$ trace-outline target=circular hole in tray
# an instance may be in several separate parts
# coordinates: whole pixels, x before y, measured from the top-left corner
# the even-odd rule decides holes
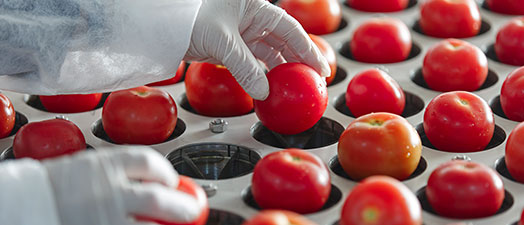
[[[193,108],[192,107],[189,103],[188,98],[187,100],[187,96],[184,92],[180,97],[178,102],[181,107],[187,111],[191,112],[191,113],[203,116],[206,116],[200,114]],[[246,115],[250,114],[254,112],[254,109],[244,114],[243,115]],[[231,117],[235,117],[233,116],[222,116],[220,117],[226,118]],[[239,115],[237,116],[243,116],[241,115]]]
[[[509,172],[507,166],[506,167],[505,157],[501,157],[500,159],[496,160],[495,165],[495,167],[498,173],[504,177],[515,182],[519,182],[514,179]]]
[[[405,10],[409,9],[413,7],[417,4],[417,0],[409,0],[408,4]],[[347,7],[351,8],[358,11],[360,11],[362,10],[355,9],[348,5],[347,1],[344,1],[343,5]],[[395,11],[393,12],[368,12],[369,13],[397,13],[402,11]],[[363,12],[367,12],[367,11],[361,11]]]
[[[207,220],[206,225],[240,225],[246,220],[240,216],[234,213],[216,209],[210,209],[209,215]]]
[[[15,159],[12,146],[6,149],[2,152],[0,154],[0,161],[6,160],[10,160]],[[86,150],[95,150],[91,145],[87,144],[86,145]]]
[[[45,112],[49,112],[42,104],[38,95],[27,95],[24,99],[27,105],[31,106],[31,107]],[[103,107],[104,104],[106,100],[110,93],[103,93],[99,103],[97,105],[93,110],[95,110]]]
[[[337,84],[341,83],[344,79],[345,80],[347,76],[347,72],[344,68],[337,66],[337,71],[335,75],[335,77],[332,82],[327,86],[330,87]]]
[[[482,1],[481,7],[486,10],[491,11],[489,12],[495,13],[500,15],[513,16],[520,16],[517,14],[507,14],[494,11],[491,10],[488,5],[486,0]],[[514,224],[516,225],[516,223]]]
[[[329,165],[330,169],[337,175],[352,181],[356,181],[358,180],[353,179],[347,175],[340,163],[337,155],[330,160]],[[427,168],[427,162],[424,157],[421,156],[421,158],[417,167],[413,173],[406,179],[404,181],[414,178],[422,174]]]
[[[332,33],[338,32],[344,29],[349,25],[349,21],[343,16],[342,16],[340,24],[336,31]]]
[[[480,29],[478,34],[474,36],[479,36],[486,33],[490,30],[491,30],[491,26],[487,21],[483,20],[482,20]],[[426,36],[435,38],[439,38],[440,37],[435,37],[424,34],[421,27],[420,26],[419,20],[418,18],[412,26],[412,30],[418,33]],[[444,39],[446,38],[441,38]]]
[[[221,143],[200,143],[198,144],[193,144],[181,147],[169,153],[166,157],[172,164],[175,169],[181,174],[194,178],[200,179],[215,180],[225,179],[243,176],[252,172],[256,164],[262,158],[257,152],[246,147],[231,144]]]
[[[415,115],[420,112],[424,109],[424,101],[418,96],[409,92],[405,91],[404,91],[406,103],[405,102],[405,107],[401,115],[402,117],[406,118]],[[345,93],[343,93],[336,99],[335,103],[335,107],[337,110],[345,115],[355,118],[355,117],[351,112],[347,106],[346,104]]]
[[[434,211],[429,202],[426,195],[426,186],[420,189],[415,193],[418,199],[421,204],[423,210],[430,213],[434,215],[440,216]],[[506,190],[505,191],[505,197],[502,204],[500,208],[495,215],[500,214],[507,211],[508,210],[512,207],[514,203],[514,199],[512,194]]]
[[[344,43],[340,49],[339,48],[339,53],[346,58],[357,62],[361,62],[354,58],[350,50],[350,41],[345,43]],[[412,47],[410,53],[405,61],[407,61],[418,56],[421,52],[421,48],[417,43],[413,42],[412,43]],[[372,63],[362,62],[360,63],[373,64],[394,64],[392,63]],[[399,62],[394,62],[397,63],[401,63]]]
[[[95,136],[101,139],[110,143],[116,144],[118,143],[113,142],[106,133],[103,127],[102,119],[98,119],[92,126],[91,130],[94,136]],[[177,121],[176,126],[172,134],[163,142],[167,142],[172,140],[180,136],[184,133],[186,129],[186,125],[184,121],[177,117]]]
[[[418,68],[410,77],[413,82],[419,86],[429,90],[432,90],[427,84],[424,79],[422,71],[422,68]],[[478,91],[491,87],[497,83],[499,79],[497,74],[493,71],[492,70],[488,70],[488,74],[485,81],[480,88],[475,91]]]
[[[490,100],[489,103],[491,109],[494,114],[498,115],[498,116],[509,120],[502,109],[501,103],[500,100],[500,95],[497,95],[497,96]]]
[[[342,125],[335,121],[324,117],[322,117],[313,127],[301,133],[293,135],[285,135],[274,132],[265,127],[260,121],[251,127],[251,134],[257,141],[278,148],[289,148],[310,149],[324,147],[338,142],[340,136],[345,129]]]
[[[10,137],[16,134],[21,127],[28,123],[28,121],[27,117],[23,114],[15,110],[15,123],[13,128],[11,131],[8,136],[4,137],[5,138]],[[4,138],[0,138],[0,140],[2,139]]]
[[[492,139],[490,141],[484,150],[488,150],[498,146],[503,143],[506,137],[506,133],[505,132],[502,128],[495,124],[495,127]],[[425,133],[422,122],[415,127],[421,139],[422,143],[423,146],[436,150],[441,151],[431,144]]]
[[[333,184],[331,184],[331,191],[329,195],[328,199],[324,205],[319,211],[315,212],[315,213],[323,211],[332,207],[336,205],[342,198],[342,193],[338,187]],[[245,204],[253,208],[258,210],[262,210],[262,208],[257,204],[251,191],[251,186],[248,186],[242,193],[242,198]]]
[[[497,55],[495,51],[494,43],[490,44],[484,49],[484,52],[487,57],[487,58],[499,63],[511,66],[515,66],[513,65],[504,63],[499,60]]]

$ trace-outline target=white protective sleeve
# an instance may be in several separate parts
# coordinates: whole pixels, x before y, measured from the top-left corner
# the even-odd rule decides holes
[[[195,19],[201,4],[201,0],[8,0],[0,1],[0,89],[33,94],[44,95],[104,92],[133,87],[172,77],[188,48]]]

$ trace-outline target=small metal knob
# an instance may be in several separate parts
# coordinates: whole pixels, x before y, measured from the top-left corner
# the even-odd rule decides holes
[[[208,183],[210,184],[205,184],[201,186],[204,190],[208,198],[213,197],[215,194],[216,196],[217,189],[218,189],[217,185],[216,185],[212,183]]]
[[[214,133],[222,133],[226,131],[227,129],[228,122],[222,119],[215,119],[209,123],[209,129]]]
[[[469,156],[465,155],[457,155],[453,156],[452,160],[460,160],[471,161],[471,158]]]

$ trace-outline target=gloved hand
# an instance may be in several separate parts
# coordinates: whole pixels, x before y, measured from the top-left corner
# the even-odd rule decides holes
[[[186,60],[203,61],[226,66],[246,92],[255,99],[264,100],[269,94],[268,82],[264,72],[264,68],[258,63],[257,59],[263,61],[269,69],[285,62],[301,62],[310,66],[323,76],[330,76],[330,69],[326,60],[298,22],[284,11],[265,0],[203,0],[194,25],[189,48],[184,58]]]
[[[135,221],[132,216],[137,215],[169,222],[189,222],[196,219],[201,210],[195,199],[184,193],[176,191],[175,188],[178,184],[178,176],[169,163],[158,153],[151,148],[137,146],[123,149],[100,150],[80,153],[70,157],[64,157],[43,162],[44,166],[48,171],[57,206],[58,215],[63,225],[131,225],[154,224],[146,221]],[[141,183],[132,181],[146,181]]]

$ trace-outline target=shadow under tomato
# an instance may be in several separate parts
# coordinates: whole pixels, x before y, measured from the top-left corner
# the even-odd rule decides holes
[[[11,160],[16,159],[13,152],[13,148],[11,146],[0,153],[0,161],[7,160]],[[95,150],[91,145],[87,144],[86,145],[86,149],[84,150]]]
[[[350,45],[351,41],[344,43],[340,49],[339,48],[339,53],[346,58],[357,62],[369,64],[394,64],[392,63],[373,63],[361,62],[357,60],[354,58],[350,49]],[[394,62],[394,63],[398,63],[402,62],[407,61],[416,57],[422,52],[421,48],[417,43],[413,42],[412,43],[412,47],[410,52],[407,58],[403,61],[398,62]]]
[[[209,215],[207,220],[206,225],[240,225],[244,223],[244,218],[237,214],[217,209],[210,209]]]
[[[43,105],[38,95],[30,95],[25,98],[25,103],[33,108],[40,110],[40,111],[49,112]],[[95,110],[101,108],[102,108],[106,100],[110,93],[103,93],[101,98],[100,101],[95,108],[90,111]]]
[[[371,12],[363,11],[361,12],[372,13],[397,13],[402,11],[407,10],[417,5],[417,0],[409,0],[407,7],[403,10],[399,11],[389,12]],[[347,2],[348,1],[344,1],[343,5],[346,7],[359,11],[361,11],[362,10],[355,9],[350,6]]]
[[[103,127],[102,120],[98,119],[92,126],[91,130],[94,136],[105,141],[110,143],[117,144],[109,138]],[[177,121],[176,126],[171,135],[164,141],[162,143],[170,141],[180,136],[184,133],[186,129],[186,125],[184,121],[177,117]],[[161,143],[156,143],[159,144]]]
[[[499,79],[497,73],[491,70],[488,70],[488,74],[485,81],[484,82],[479,89],[478,89],[474,91],[478,91],[486,89],[493,86],[497,83]],[[432,90],[427,84],[423,76],[422,69],[421,67],[414,72],[412,74],[410,77],[413,82],[419,86],[429,90]]]
[[[484,20],[482,20],[480,29],[477,35],[473,36],[473,37],[482,35],[486,33],[491,30],[491,24]],[[429,36],[431,35],[426,35],[422,30],[419,19],[418,18],[412,26],[412,30],[416,32],[417,33],[424,35],[428,37],[436,38],[440,38],[439,37]],[[444,39],[443,37],[442,39]]]

